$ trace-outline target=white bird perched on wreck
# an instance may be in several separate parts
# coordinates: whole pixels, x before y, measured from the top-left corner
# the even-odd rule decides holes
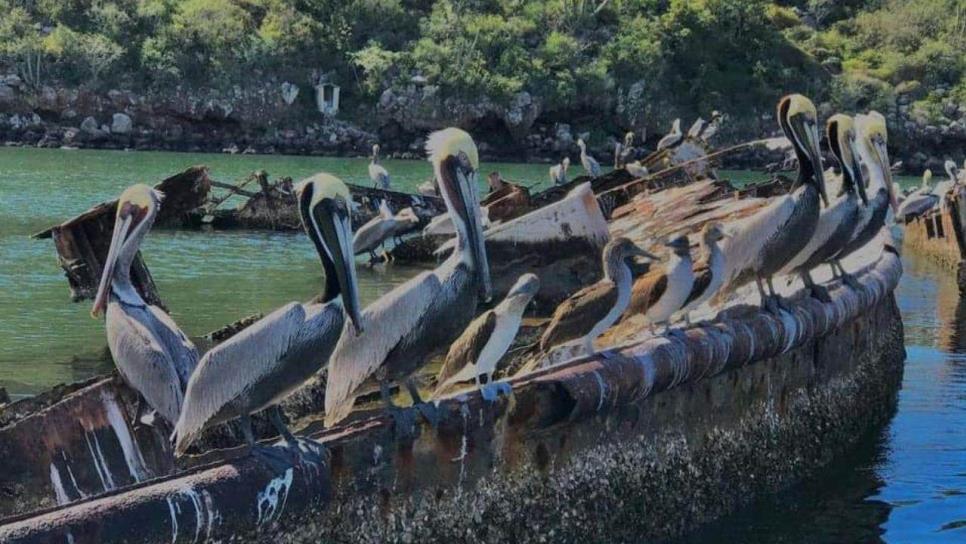
[[[960,183],[959,178],[959,170],[955,162],[951,160],[945,160],[944,167],[947,175],[947,179],[941,182],[937,183],[932,193],[938,198],[941,209],[945,210],[946,201],[945,197],[947,193]]]
[[[379,155],[380,147],[378,144],[374,144],[372,148],[372,154],[370,163],[368,167],[368,171],[370,179],[373,183],[373,187],[387,190],[390,188],[391,182],[390,176],[387,170],[379,162]]]
[[[455,127],[431,133],[427,142],[427,151],[449,213],[453,219],[457,234],[456,251],[436,269],[422,273],[397,287],[365,309],[362,315],[362,325],[372,333],[360,337],[346,330],[340,339],[329,368],[325,400],[326,424],[331,425],[343,419],[350,413],[359,389],[368,378],[374,377],[379,383],[383,399],[398,423],[401,414],[390,401],[389,387],[392,382],[405,383],[414,402],[428,419],[432,419],[432,407],[423,403],[411,375],[426,362],[432,352],[448,344],[461,333],[474,316],[478,300],[489,301],[492,289],[481,220],[477,181],[479,158],[477,148],[470,135]]]
[[[397,244],[401,242],[401,237],[416,228],[420,222],[420,218],[412,207],[408,207],[401,210],[394,217],[394,227],[391,234]]]
[[[628,131],[624,137],[623,144],[620,144],[615,161],[615,169],[622,168],[630,162],[634,158],[635,152],[633,145],[635,137],[634,132]]]
[[[164,310],[145,301],[132,284],[129,271],[141,244],[159,212],[163,194],[146,185],[136,184],[125,190],[118,199],[113,233],[91,314],[95,318],[102,313],[106,313],[106,329],[108,345],[118,371],[126,383],[139,394],[138,407],[135,420],[139,418],[143,407],[141,398],[172,426],[178,420],[186,386],[199,358],[198,350]]]
[[[567,183],[567,172],[570,165],[570,161],[569,157],[564,157],[560,163],[550,167],[549,172],[549,176],[554,185],[563,185]]]
[[[665,266],[651,270],[634,281],[631,291],[631,299],[628,308],[628,315],[641,314],[653,332],[654,325],[665,324],[665,334],[669,331],[672,316],[683,308],[692,290],[694,282],[694,273],[690,251],[690,242],[686,236],[679,236],[665,244],[672,251]]]
[[[828,203],[820,157],[816,110],[813,103],[801,94],[784,96],[779,102],[777,114],[781,128],[793,146],[799,165],[798,177],[789,194],[775,198],[773,202],[750,217],[731,223],[729,230],[730,237],[723,241],[722,246],[728,265],[728,286],[733,289],[752,279],[756,281],[762,301],[762,305],[774,313],[779,313],[781,300],[776,293],[772,284],[772,276],[780,270],[806,246],[816,228],[822,202]],[[763,283],[768,285],[767,295]]]
[[[556,308],[551,321],[540,340],[541,353],[548,355],[555,346],[579,340],[587,356],[596,353],[592,342],[614,324],[627,308],[631,298],[632,274],[626,260],[634,256],[642,256],[657,260],[655,256],[637,246],[627,238],[622,237],[611,240],[604,248],[602,257],[604,278],[594,284],[580,290],[562,303]]]
[[[385,242],[393,237],[399,225],[386,200],[382,200],[379,205],[379,214],[371,219],[359,228],[352,241],[354,255],[366,253],[370,254],[370,261],[374,263],[377,259],[375,249],[382,247],[382,255],[386,262],[392,261],[384,246]]]
[[[933,174],[928,168],[923,174],[922,181],[920,188],[907,195],[897,210],[896,215],[900,220],[905,221],[919,216],[931,209],[939,202],[940,198],[934,192],[934,188],[930,185]]]
[[[320,298],[314,302],[286,304],[206,353],[189,381],[181,414],[172,436],[176,453],[181,456],[206,428],[238,418],[247,443],[251,446],[255,445],[250,416],[269,407],[271,421],[281,436],[292,446],[297,441],[283,422],[278,403],[306,382],[325,366],[347,322],[351,322],[353,335],[362,334],[360,307],[351,239],[350,193],[345,184],[333,175],[320,173],[302,182],[296,189],[301,221],[320,258],[324,272],[325,286]]]
[[[494,308],[485,312],[474,320],[451,346],[448,352],[437,378],[438,385],[433,397],[437,397],[454,385],[466,381],[475,380],[478,388],[481,384],[481,376],[485,377],[485,383],[490,383],[497,366],[515,339],[521,325],[524,311],[539,289],[540,281],[536,274],[528,273],[521,276],[511,288],[505,298]]]
[[[725,258],[718,243],[727,236],[719,223],[711,223],[704,226],[701,233],[701,244],[704,254],[703,260],[697,263],[694,267],[692,288],[680,311],[684,316],[685,322],[690,324],[690,312],[709,300],[716,294],[723,284],[725,279]]]
[[[687,137],[693,140],[707,142],[716,132],[722,116],[718,110],[713,110],[709,122],[700,117],[693,123],[688,132]]]
[[[887,131],[885,118],[879,112],[873,111],[865,115],[855,115],[855,128],[860,156],[869,176],[868,185],[871,198],[861,214],[848,243],[833,259],[833,270],[837,268],[847,283],[852,283],[852,279],[841,265],[841,260],[863,247],[877,236],[887,221],[890,208],[895,212],[898,208],[893,190],[894,186],[887,150]]]
[[[645,177],[649,175],[649,171],[646,167],[642,165],[641,161],[634,161],[624,165],[624,169],[632,176],[635,178],[641,178]]]
[[[681,129],[681,122],[680,118],[676,118],[672,123],[672,127],[670,132],[659,140],[656,150],[660,151],[664,149],[675,147],[684,141],[685,136]]]
[[[823,302],[829,302],[831,298],[825,288],[814,283],[810,273],[812,269],[830,260],[846,246],[862,212],[861,207],[868,203],[864,183],[861,177],[861,168],[858,162],[858,154],[853,118],[843,114],[836,114],[827,121],[827,139],[831,150],[841,166],[842,174],[841,193],[835,201],[820,212],[819,219],[813,234],[804,248],[784,266],[780,273],[785,274],[798,274],[813,296]]]
[[[581,165],[589,176],[593,178],[598,178],[601,174],[601,169],[599,164],[592,156],[587,153],[586,144],[582,138],[577,140],[577,144],[580,149],[580,155]]]

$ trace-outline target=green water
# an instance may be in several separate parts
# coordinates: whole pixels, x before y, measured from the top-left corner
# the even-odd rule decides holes
[[[116,197],[126,186],[136,182],[154,182],[191,165],[206,164],[216,180],[237,181],[257,169],[267,170],[271,176],[289,176],[298,179],[320,171],[329,171],[349,182],[368,183],[367,159],[275,156],[240,156],[146,152],[78,151],[0,148],[0,385],[16,396],[34,393],[58,383],[81,379],[110,369],[102,356],[106,345],[102,322],[89,318],[90,303],[70,303],[67,284],[57,263],[51,240],[30,240],[29,235],[77,214],[96,203]],[[155,229],[144,242],[143,255],[174,318],[189,335],[200,335],[252,313],[269,311],[289,301],[308,299],[321,287],[320,266],[311,245],[302,234],[245,231],[211,233]],[[414,268],[394,266],[359,269],[361,296],[368,302],[415,274]],[[396,187],[410,191],[431,176],[431,167],[427,161],[384,161]],[[483,164],[483,172],[498,168],[507,178],[531,183],[545,180],[547,165]]]
[[[271,176],[290,176],[296,180],[319,171],[329,171],[349,182],[368,184],[367,159],[104,151],[74,151],[0,147],[0,385],[16,396],[34,393],[58,383],[81,379],[110,369],[104,358],[105,341],[102,322],[88,318],[89,303],[71,304],[67,286],[50,241],[29,239],[29,235],[77,214],[98,202],[114,198],[127,186],[136,182],[153,183],[191,165],[206,164],[215,180],[238,181],[257,169],[267,170]],[[302,300],[313,296],[321,286],[319,264],[311,246],[302,235],[246,231],[216,233],[154,230],[144,242],[144,257],[175,320],[190,335],[199,335],[256,312],[267,312],[291,300]],[[360,270],[359,281],[363,298],[367,303],[416,272],[413,268],[394,266]],[[384,161],[397,188],[411,191],[431,175],[428,161]],[[500,170],[506,178],[539,187],[547,185],[547,164],[482,164],[481,171]],[[725,176],[739,183],[766,179],[764,174],[749,172],[723,172]]]

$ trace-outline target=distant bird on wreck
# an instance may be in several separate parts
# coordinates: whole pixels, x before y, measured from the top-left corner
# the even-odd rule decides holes
[[[182,455],[206,428],[238,418],[247,443],[251,446],[256,445],[249,416],[266,409],[275,428],[291,446],[297,442],[283,421],[278,403],[305,383],[326,365],[345,326],[351,322],[351,336],[357,336],[363,333],[354,260],[350,241],[352,236],[349,189],[341,180],[329,174],[319,173],[300,183],[296,190],[301,221],[321,260],[325,282],[321,297],[311,302],[286,304],[206,353],[189,381],[181,414],[172,436],[176,453]]]
[[[665,333],[669,332],[672,316],[683,308],[694,286],[694,273],[690,250],[690,242],[686,236],[679,236],[664,244],[672,250],[666,265],[651,270],[634,281],[631,291],[631,299],[627,311],[628,315],[640,314],[653,331],[655,325],[665,324]]]
[[[421,220],[412,207],[406,207],[394,215],[394,226],[392,234],[393,239],[397,244],[401,242],[401,237],[415,229]]]
[[[543,354],[550,354],[553,347],[579,340],[586,354],[590,355],[595,353],[594,340],[614,324],[627,308],[631,298],[632,275],[627,260],[634,256],[642,256],[656,260],[657,257],[637,246],[627,238],[620,237],[612,240],[604,247],[602,258],[604,278],[592,285],[585,287],[560,304],[556,309],[550,323],[540,339],[540,349]]]
[[[372,154],[368,170],[369,176],[375,188],[386,190],[390,189],[391,181],[390,176],[386,168],[379,164],[379,158],[380,146],[375,143],[372,148]]]
[[[641,164],[641,161],[634,161],[624,165],[624,168],[629,174],[635,178],[641,178],[645,177],[649,175],[649,171],[646,167]]]
[[[789,194],[775,198],[770,204],[750,217],[734,222],[729,229],[730,237],[722,242],[722,247],[728,266],[729,287],[734,288],[753,278],[757,284],[763,307],[776,314],[780,311],[781,301],[772,284],[772,276],[779,271],[804,248],[811,238],[817,225],[822,201],[828,205],[820,154],[816,111],[813,103],[802,95],[794,94],[783,97],[778,104],[777,114],[781,128],[792,145],[799,164],[798,177]],[[763,282],[768,288],[767,294]]]
[[[726,270],[725,258],[718,243],[727,236],[720,224],[716,223],[705,224],[701,232],[701,245],[704,255],[703,259],[695,264],[693,268],[693,284],[691,290],[680,311],[684,316],[685,322],[690,324],[690,312],[697,308],[713,297],[724,283]]]
[[[178,419],[187,382],[198,361],[199,354],[195,346],[163,310],[145,301],[132,284],[129,271],[141,244],[159,212],[163,194],[146,185],[136,184],[125,190],[118,199],[113,234],[91,313],[94,318],[106,312],[106,330],[109,349],[123,380],[140,395],[135,420],[139,418],[143,407],[141,398],[172,426]]]
[[[700,141],[707,142],[717,131],[722,115],[718,110],[712,111],[710,120],[706,121],[703,118],[699,118],[693,123],[688,132],[687,137],[695,141]]]
[[[379,205],[379,213],[359,228],[352,241],[354,255],[369,253],[371,263],[377,261],[376,249],[381,247],[384,260],[389,263],[392,259],[384,247],[386,241],[394,237],[395,233],[402,228],[400,222],[390,209],[386,200],[382,200]],[[408,215],[401,218],[408,224],[410,220]]]
[[[437,378],[438,387],[433,395],[437,397],[455,384],[475,380],[478,387],[483,383],[490,383],[499,362],[504,356],[516,337],[522,322],[523,314],[527,306],[539,290],[540,284],[539,278],[534,274],[528,273],[521,276],[511,288],[505,298],[494,308],[485,312],[474,320],[451,346],[448,352]],[[481,376],[486,378],[481,383]]]
[[[887,131],[885,118],[879,112],[873,111],[867,114],[855,116],[855,128],[857,136],[859,153],[869,175],[868,185],[871,197],[868,204],[863,210],[848,243],[841,251],[834,256],[833,261],[847,283],[853,283],[850,276],[841,265],[841,260],[863,247],[875,238],[882,229],[888,219],[890,208],[895,212],[898,208],[893,190],[894,185],[887,150]]]
[[[549,168],[549,176],[554,185],[563,185],[567,183],[567,172],[570,165],[570,161],[569,157],[564,157],[560,163]]]
[[[656,150],[659,151],[676,147],[684,141],[685,136],[681,129],[681,122],[680,118],[676,118],[672,123],[672,128],[670,132],[659,140]]]
[[[930,185],[932,178],[932,171],[927,169],[923,174],[922,181],[920,188],[907,195],[897,210],[896,215],[901,221],[906,221],[917,217],[930,210],[939,203],[940,197],[934,192],[934,188]]]
[[[947,179],[937,183],[933,190],[933,194],[939,199],[939,204],[941,209],[945,210],[946,201],[945,197],[947,193],[960,183],[959,177],[959,169],[954,161],[947,159],[944,163],[944,169],[947,175]]]
[[[456,229],[456,249],[449,258],[434,270],[425,272],[397,287],[365,309],[362,316],[362,323],[370,333],[359,337],[346,330],[341,337],[329,367],[325,403],[326,423],[332,426],[350,413],[359,388],[371,377],[378,381],[383,399],[398,423],[401,414],[390,401],[390,383],[404,383],[418,408],[430,421],[434,416],[431,406],[422,402],[412,375],[434,350],[447,345],[461,333],[474,317],[478,300],[490,301],[492,288],[484,240],[477,184],[479,161],[477,148],[470,135],[456,128],[449,128],[430,134],[427,149],[443,197]]]
[[[635,137],[634,132],[629,131],[625,134],[623,142],[618,149],[615,161],[615,169],[622,168],[634,159],[635,154],[635,150],[633,146]]]
[[[814,297],[823,302],[831,302],[827,289],[815,283],[811,276],[811,270],[831,259],[846,246],[862,212],[862,207],[868,203],[858,158],[858,154],[853,118],[843,114],[836,114],[827,121],[827,138],[830,149],[841,166],[842,174],[841,192],[831,204],[821,211],[815,230],[805,247],[784,266],[780,273],[785,274],[797,274]]]
[[[589,176],[593,178],[596,178],[600,176],[602,172],[599,164],[596,159],[587,153],[586,144],[582,138],[577,140],[577,144],[580,149],[580,155],[581,165]]]

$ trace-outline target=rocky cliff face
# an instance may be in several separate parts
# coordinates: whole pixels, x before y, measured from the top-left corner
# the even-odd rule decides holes
[[[576,140],[583,136],[602,165],[610,165],[616,140],[626,129],[647,135],[650,150],[668,127],[654,127],[655,119],[645,119],[645,112],[657,107],[641,103],[641,83],[617,94],[613,99],[594,102],[600,113],[583,112],[579,118],[547,111],[541,98],[522,91],[504,104],[484,96],[473,100],[444,97],[438,87],[416,80],[403,89],[386,89],[374,104],[358,104],[342,116],[360,120],[362,126],[318,113],[312,92],[287,82],[272,82],[228,91],[175,89],[169,93],[139,94],[125,90],[111,90],[105,93],[52,87],[29,88],[15,75],[0,75],[0,143],[45,147],[87,147],[121,149],[344,155],[367,154],[372,144],[379,141],[387,153],[398,158],[421,158],[427,132],[447,126],[460,126],[474,133],[484,157],[558,161],[563,156],[577,154]],[[918,174],[927,167],[941,173],[946,158],[961,164],[966,156],[966,107],[949,96],[937,111],[923,109],[909,94],[900,96],[887,112],[893,160],[903,160],[905,173]],[[766,136],[762,132],[775,128],[767,111],[758,119],[728,120],[714,144],[723,146]],[[780,154],[753,149],[725,159],[725,167],[760,168],[781,160]],[[591,129],[599,130],[615,126],[613,137],[591,137]],[[822,115],[834,113],[830,104],[821,104]],[[683,119],[685,129],[693,119]]]
[[[39,89],[29,89],[15,76],[0,76],[0,141],[43,147],[87,147],[117,149],[156,149],[184,151],[327,154],[365,153],[376,139],[373,134],[347,123],[320,115],[310,96],[298,101],[288,86],[265,85],[247,89],[237,87],[227,94],[210,90],[187,90],[179,88],[168,94],[138,94],[123,89],[97,93],[82,89],[68,89],[46,86]]]

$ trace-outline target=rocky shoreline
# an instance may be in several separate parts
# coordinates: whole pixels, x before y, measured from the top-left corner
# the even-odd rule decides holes
[[[475,102],[442,97],[436,87],[418,81],[403,89],[386,89],[375,105],[359,105],[336,116],[320,114],[312,95],[287,82],[271,82],[246,88],[235,87],[231,92],[177,88],[166,94],[142,94],[127,90],[93,91],[85,88],[29,87],[15,74],[0,75],[0,145],[48,148],[78,148],[339,156],[367,155],[372,145],[379,142],[388,158],[422,159],[426,133],[446,125],[461,126],[479,134],[480,153],[486,160],[541,162],[555,162],[565,155],[577,155],[576,139],[588,139],[592,153],[606,166],[610,161],[619,131],[612,136],[592,138],[591,121],[570,123],[552,119],[539,98],[522,91],[505,107],[485,97]],[[903,161],[902,173],[918,175],[925,167],[941,173],[946,158],[961,163],[966,156],[966,104],[957,104],[950,96],[939,112],[924,112],[909,94],[898,96],[895,106],[888,111],[893,159]],[[640,153],[652,149],[663,133],[646,126],[627,97],[608,115],[600,115],[596,122],[624,127],[648,138]],[[782,162],[784,153],[760,147],[743,150],[721,158],[722,168],[759,169]],[[752,129],[726,128],[715,143],[716,148],[761,137]],[[832,114],[832,107],[828,103],[820,105],[824,117]]]

